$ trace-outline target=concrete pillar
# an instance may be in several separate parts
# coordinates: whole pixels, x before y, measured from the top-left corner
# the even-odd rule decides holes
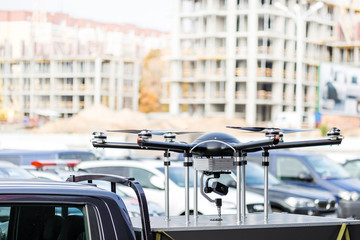
[[[117,101],[117,110],[121,110],[123,107],[123,94],[124,76],[124,63],[122,60],[120,63],[119,61],[117,72],[117,87],[116,91]]]
[[[226,66],[226,96],[225,114],[227,118],[233,118],[235,110],[235,59],[236,39],[235,35],[236,29],[236,8],[237,0],[228,0],[227,4],[228,4],[227,8],[228,10],[226,22],[227,23],[226,52],[227,59]]]
[[[181,4],[181,0],[175,0],[174,7],[173,17],[174,25],[172,33],[172,52],[173,60],[171,64],[171,79],[170,86],[169,107],[169,111],[171,115],[178,115],[180,112],[180,108],[179,99],[180,95],[181,87],[178,81],[182,78],[181,67],[182,63],[180,59],[181,54],[180,43],[180,39],[181,23],[180,18]]]
[[[110,61],[110,70],[109,75],[110,73],[109,80],[109,107],[111,110],[115,110],[115,91],[116,93],[115,84],[115,66],[116,68],[115,62],[112,58]]]
[[[248,27],[248,45],[247,50],[248,48],[247,72],[247,91],[246,114],[246,122],[250,125],[254,125],[256,121],[256,93],[257,83],[256,78],[257,78],[256,74],[257,70],[257,31],[258,29],[257,1],[249,1]]]
[[[94,83],[94,104],[96,105],[101,103],[101,69],[101,65],[102,61],[101,58],[96,58],[95,61],[95,69],[94,74],[95,72]]]
[[[141,75],[140,71],[141,71],[139,62],[138,61],[134,61],[134,65],[133,88],[133,92],[132,97],[133,95],[132,102],[132,110],[137,111],[138,109],[139,101],[140,83]]]

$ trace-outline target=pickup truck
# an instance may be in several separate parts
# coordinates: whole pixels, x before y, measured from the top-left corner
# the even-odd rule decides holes
[[[110,175],[91,174],[93,175],[70,176],[67,182],[60,182],[44,180],[0,180],[0,239],[17,240],[98,240],[107,240],[122,239],[126,240],[141,239],[147,240],[158,239],[196,239],[203,238],[208,240],[227,239],[239,239],[239,235],[246,239],[254,240],[259,239],[333,239],[348,235],[352,239],[360,239],[360,222],[355,220],[318,217],[290,214],[284,214],[274,213],[270,214],[268,222],[264,222],[263,213],[250,214],[241,222],[236,222],[236,218],[232,215],[224,215],[222,221],[214,220],[214,216],[200,215],[189,222],[184,222],[184,216],[176,216],[167,221],[164,217],[150,218],[148,212],[146,199],[141,185],[133,179]],[[114,193],[116,189],[116,183],[131,187],[137,195],[141,216],[137,218],[130,218],[125,205],[120,197]],[[91,181],[102,180],[111,182],[111,192],[96,187]]]
[[[116,183],[127,185],[134,189],[138,197],[140,209],[143,221],[143,239],[152,239],[151,235],[149,217],[146,200],[142,188],[134,179],[115,176],[103,175],[87,175],[79,177],[72,176],[67,182],[60,182],[36,179],[30,180],[0,180],[0,239],[33,240],[79,240],[102,239],[106,240],[115,239],[131,240],[136,238],[135,232],[129,215],[122,199],[112,192],[100,189],[91,184],[92,180],[105,180],[111,182],[112,191],[116,191]],[[88,181],[88,183],[75,183],[70,181]]]

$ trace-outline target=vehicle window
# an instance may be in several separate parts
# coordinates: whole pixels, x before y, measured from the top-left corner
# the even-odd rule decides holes
[[[0,240],[6,240],[8,235],[8,224],[10,216],[10,207],[0,207]]]
[[[48,160],[55,159],[55,155],[54,153],[42,152],[38,152],[40,153],[35,153],[21,154],[22,158],[21,162],[18,164],[23,165],[31,165],[32,160],[33,161],[40,160]]]
[[[0,240],[11,239],[23,240],[30,239],[85,239],[85,240],[89,239],[89,230],[87,220],[85,206],[55,205],[25,204],[8,204],[4,205],[0,205]]]
[[[75,153],[59,153],[59,159],[77,159],[77,154]]]
[[[352,177],[360,178],[360,161],[351,161],[347,163],[344,166],[344,167],[347,171]]]
[[[143,188],[158,188],[152,184],[150,180],[152,176],[156,176],[154,174],[146,170],[140,168],[132,167],[116,167],[112,166],[110,167],[102,167],[90,168],[84,169],[85,171],[95,173],[109,174],[116,175],[124,177],[131,177],[133,178],[141,184]]]
[[[338,179],[349,178],[350,176],[343,167],[339,164],[334,162],[330,159],[324,156],[320,155],[313,155],[315,156],[310,156],[306,157],[306,160],[309,164],[321,178],[326,179]]]
[[[129,177],[134,177],[136,181],[137,181],[145,188],[158,188],[152,184],[150,180],[151,178],[152,177],[156,175],[144,169],[133,167],[129,167]]]
[[[246,180],[246,184],[249,185],[264,185],[264,169],[258,165],[256,164],[248,164],[246,167],[246,176],[245,174]],[[275,185],[280,184],[280,181],[273,176],[273,175],[269,173],[268,179],[269,183],[269,185]]]
[[[109,174],[116,175],[124,177],[128,177],[129,175],[128,168],[122,167],[116,167],[113,166],[109,167],[98,167],[82,169],[80,170],[92,173],[96,173]]]
[[[306,174],[310,175],[310,171],[307,168],[301,161],[294,157],[288,156],[279,156],[278,158],[277,156],[276,167],[277,177],[281,179],[282,180],[290,180],[299,181],[300,179],[300,175],[302,174]]]
[[[185,168],[183,167],[174,167],[170,166],[169,171],[169,176],[170,180],[180,187],[185,187]],[[190,168],[189,179],[189,186],[192,187],[193,187],[193,177],[194,175],[193,170],[194,169]],[[163,167],[156,168],[163,173],[165,173],[165,168]]]
[[[59,153],[59,159],[75,159],[83,161],[89,161],[96,160],[96,156],[95,155],[91,153],[87,153],[85,152],[81,153],[77,152],[78,153]]]
[[[0,178],[20,179],[25,179],[34,178],[36,177],[27,171],[19,167],[0,167]]]
[[[13,163],[17,165],[19,165],[21,160],[21,157],[19,156],[0,156],[0,160],[3,161],[8,161]]]

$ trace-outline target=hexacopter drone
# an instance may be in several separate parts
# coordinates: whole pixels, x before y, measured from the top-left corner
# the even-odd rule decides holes
[[[169,220],[169,180],[170,152],[184,153],[185,181],[185,216],[186,222],[189,222],[189,217],[190,213],[189,206],[189,168],[194,167],[194,210],[194,215],[197,216],[197,177],[198,172],[208,175],[213,175],[213,178],[218,178],[220,174],[225,174],[232,170],[236,170],[237,204],[237,221],[240,222],[245,218],[245,175],[246,157],[248,152],[253,152],[262,151],[264,171],[264,217],[266,222],[268,217],[268,180],[269,150],[305,147],[328,145],[337,145],[341,143],[343,138],[340,133],[340,129],[332,128],[327,134],[328,138],[323,139],[300,141],[285,142],[283,138],[283,134],[308,131],[308,130],[255,127],[238,127],[226,126],[230,128],[254,132],[265,133],[266,139],[246,142],[241,142],[236,138],[228,134],[220,132],[215,132],[203,134],[191,143],[180,142],[176,142],[176,135],[183,134],[200,133],[196,132],[167,130],[108,130],[108,132],[114,132],[138,134],[137,143],[119,142],[111,142],[107,141],[107,134],[103,132],[94,132],[92,142],[93,146],[99,148],[112,148],[146,150],[159,150],[164,151],[165,181],[165,210],[166,220]],[[214,182],[212,186],[208,186],[207,181],[204,189],[202,186],[204,181],[200,181],[200,193],[210,201],[215,203],[218,209],[218,218],[213,220],[221,220],[221,199],[212,199],[206,196],[206,193],[214,192],[220,195],[226,195],[228,188],[220,183]],[[151,139],[153,135],[159,135],[164,137],[164,141],[155,141]]]

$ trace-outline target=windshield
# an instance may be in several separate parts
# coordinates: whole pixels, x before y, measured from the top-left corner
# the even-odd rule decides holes
[[[34,178],[34,176],[32,174],[21,168],[11,167],[7,168],[0,168],[0,178],[4,178],[21,179]]]
[[[185,187],[185,180],[184,182],[185,176],[185,168],[183,167],[175,167],[171,166],[169,169],[169,176],[170,180],[180,187]],[[193,185],[193,171],[190,167],[189,182],[189,186],[192,187]],[[163,167],[156,168],[163,173],[165,173],[165,168]]]
[[[320,155],[314,155],[310,156],[307,156],[306,159],[307,162],[315,171],[322,179],[340,179],[349,178],[350,176],[342,166],[334,162],[330,159],[324,156]]]
[[[249,185],[264,185],[264,169],[260,166],[256,164],[247,163],[249,164],[247,165],[246,166],[246,184]],[[274,177],[274,176],[269,173],[268,180],[269,185],[275,185],[280,184],[280,181]]]
[[[264,171],[262,167],[255,164],[248,164],[246,167],[246,185],[264,185]],[[185,181],[184,183],[185,175],[185,167],[169,167],[169,177],[174,183],[180,187],[185,187]],[[236,180],[229,174],[221,174],[220,178],[216,180],[228,186],[232,186]],[[276,185],[282,183],[274,177],[274,176],[269,173],[269,185]],[[190,187],[193,187],[193,169],[190,169],[190,176],[189,183]],[[159,167],[158,170],[164,173],[164,167]],[[213,179],[209,182],[212,183]]]

